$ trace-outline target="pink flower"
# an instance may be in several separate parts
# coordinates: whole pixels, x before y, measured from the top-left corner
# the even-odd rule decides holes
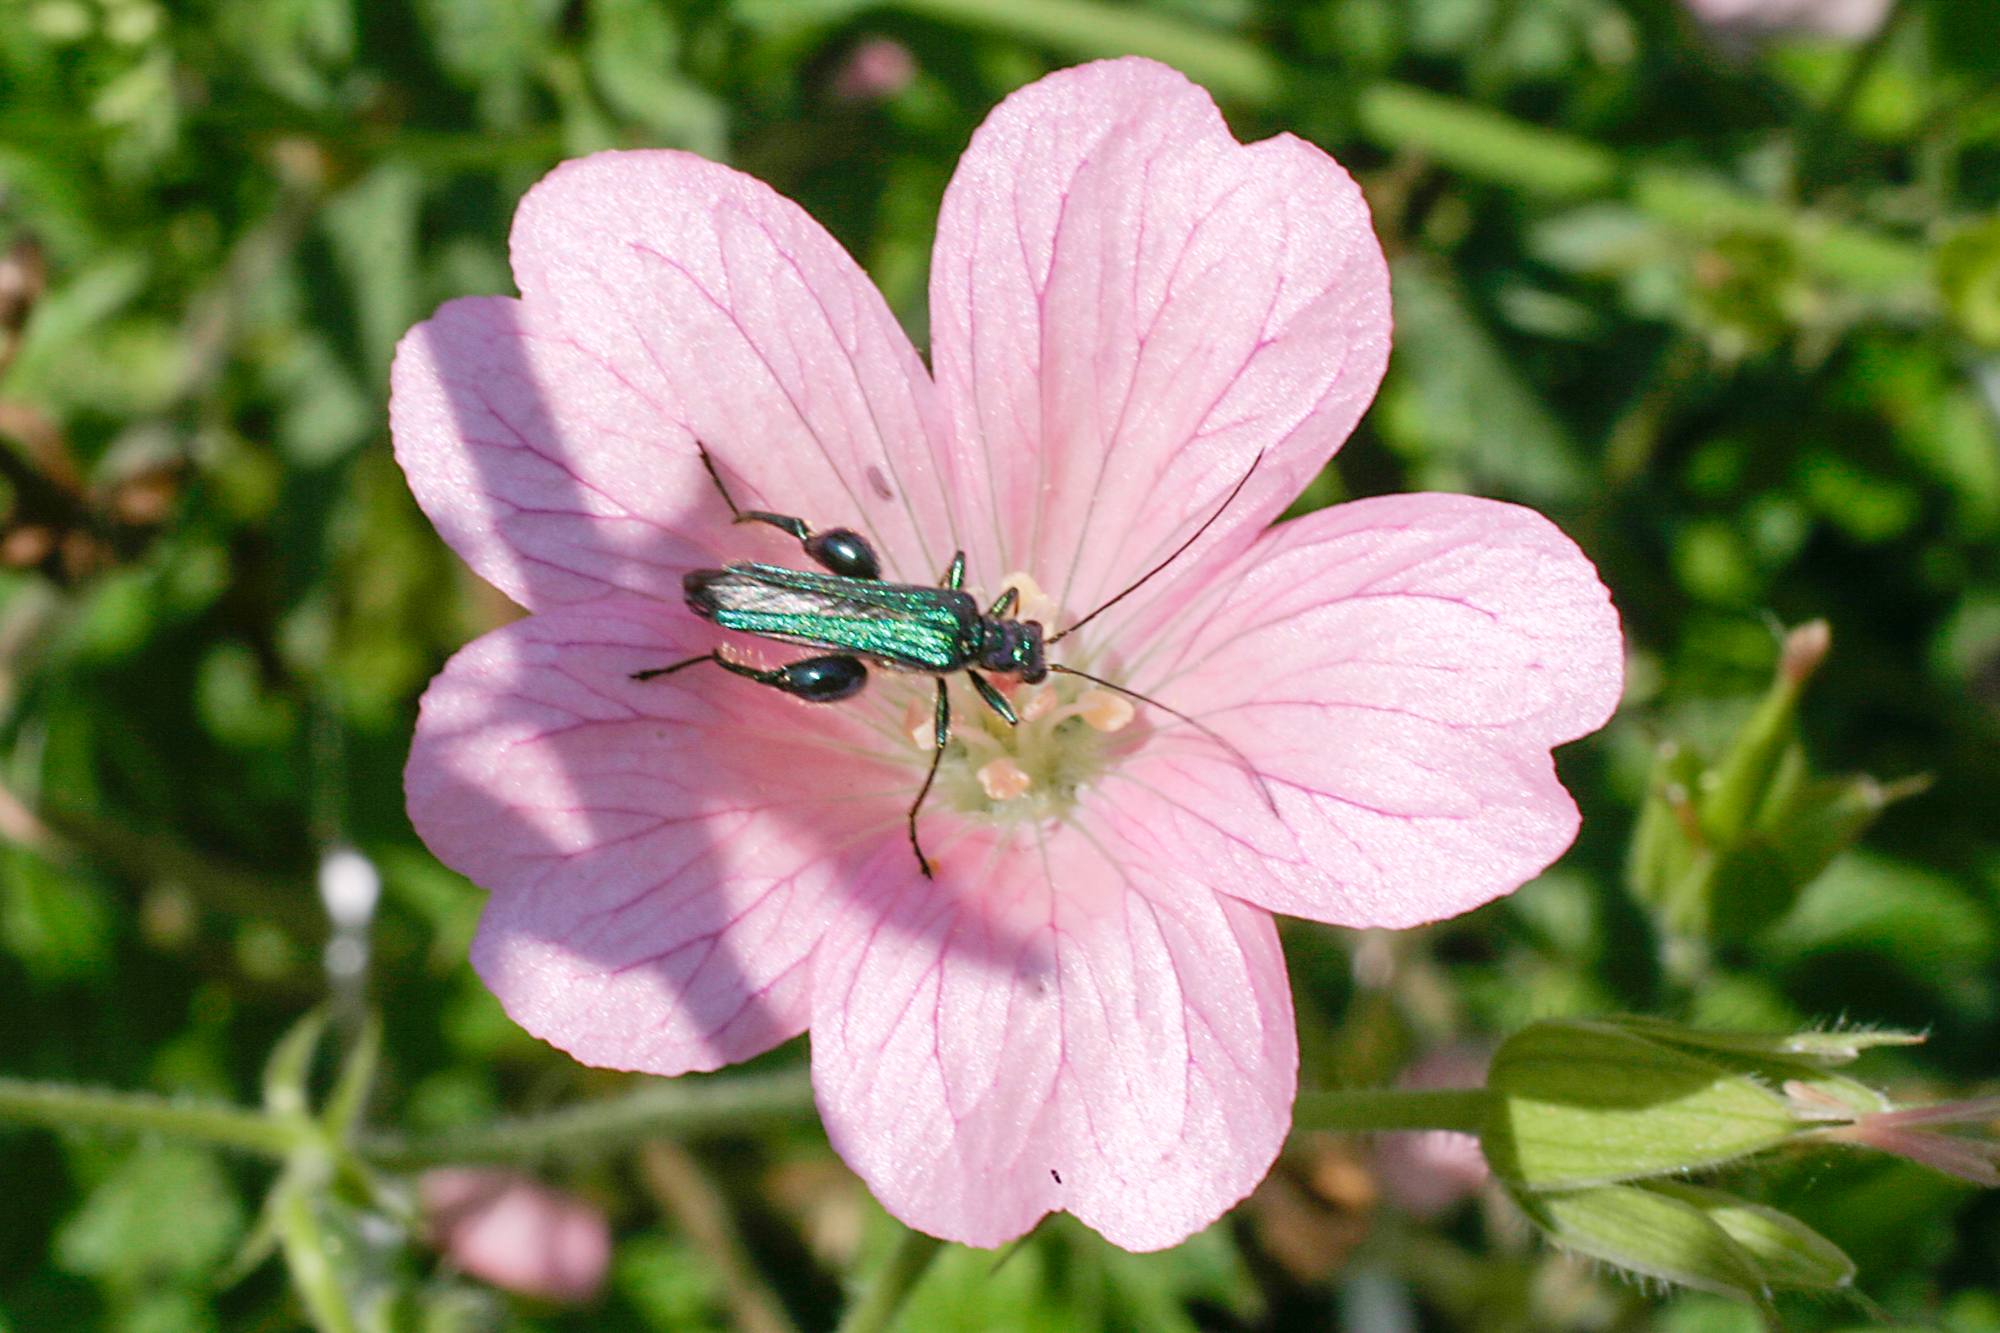
[[[860,42],[841,65],[832,82],[831,91],[836,98],[848,101],[874,101],[889,98],[902,91],[915,79],[917,72],[916,62],[908,47],[892,38],[870,37]]]
[[[418,1181],[418,1195],[436,1243],[461,1270],[504,1289],[550,1301],[579,1304],[593,1299],[603,1287],[612,1248],[604,1210],[584,1200],[551,1189],[526,1176],[500,1169],[440,1168],[426,1172]]]
[[[1578,825],[1548,749],[1601,725],[1618,695],[1622,656],[1616,617],[1588,561],[1544,518],[1510,505],[1448,494],[1374,498],[1269,527],[1351,430],[1379,382],[1390,333],[1385,265],[1359,191],[1334,161],[1291,136],[1239,146],[1206,95],[1164,66],[1129,58],[1059,72],[1009,97],[976,135],[945,198],[932,269],[932,376],[858,266],[807,215],[753,179],[684,153],[610,153],[563,165],[526,197],[512,233],[520,299],[457,300],[405,338],[394,370],[397,453],[425,510],[473,568],[535,613],[464,648],[427,692],[405,781],[414,824],[440,858],[492,891],[473,961],[514,1019],[588,1063],[671,1075],[741,1061],[810,1028],[817,1099],[833,1145],[894,1214],[932,1234],[992,1247],[1061,1208],[1133,1250],[1176,1244],[1248,1193],[1285,1140],[1295,1088],[1295,1025],[1272,911],[1352,925],[1404,926],[1453,915],[1516,887],[1563,851]],[[734,527],[696,452],[703,442],[740,504],[868,533],[890,580],[930,584],[960,548],[982,600],[1019,572],[1051,592],[1043,622],[1066,627],[1138,580],[1241,492],[1189,551],[1050,655],[1160,701],[1124,712],[1116,694],[1065,676],[1015,690],[1019,731],[997,721],[956,677],[954,735],[919,826],[937,877],[921,874],[904,823],[926,769],[930,678],[884,674],[843,704],[809,704],[706,664],[649,682],[630,676],[713,650],[726,637],[683,605],[683,573],[745,558],[809,567],[796,541],[764,526]],[[781,662],[808,652],[738,637],[733,651]]]
[[[1858,41],[1875,34],[1886,18],[1891,0],[1686,0],[1689,6],[1703,22],[1721,27],[1751,30],[1807,32]]]
[[[1446,1130],[1382,1133],[1375,1143],[1374,1164],[1385,1193],[1411,1216],[1435,1220],[1478,1191],[1491,1175],[1478,1136]],[[1451,1044],[1434,1049],[1404,1071],[1396,1085],[1405,1088],[1477,1088],[1485,1085],[1490,1052],[1468,1044]]]

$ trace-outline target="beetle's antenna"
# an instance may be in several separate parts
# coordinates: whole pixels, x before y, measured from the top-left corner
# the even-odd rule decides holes
[[[1275,817],[1280,812],[1265,778],[1235,745],[1204,724],[1184,713],[1147,696],[1086,672],[1051,662],[1047,667],[1050,671],[1080,678],[1158,709],[1188,724],[1229,752],[1257,784],[1266,804]]]
[[[1190,547],[1224,514],[1247,483],[1264,456],[1264,451],[1260,450],[1250,467],[1213,514],[1187,539],[1163,560],[1123,590],[1071,625],[1045,640],[1045,644],[1054,644],[1083,626],[1132,593],[1162,571]]]

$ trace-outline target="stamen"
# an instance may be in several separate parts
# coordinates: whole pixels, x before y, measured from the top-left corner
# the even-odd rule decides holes
[[[1122,729],[1132,721],[1136,714],[1135,705],[1122,696],[1102,689],[1090,689],[1080,696],[1077,702],[1077,712],[1089,726],[1100,732],[1113,733]]]
[[[1018,598],[1013,618],[1022,621],[1036,621],[1046,626],[1053,625],[1059,609],[1057,602],[1045,592],[1031,575],[1018,571],[1008,575],[1002,582],[999,591],[1003,593],[1010,586],[1017,590]]]
[[[1055,708],[1058,701],[1053,686],[1025,686],[1014,701],[1018,719],[1024,723],[1036,721],[1046,716]]]
[[[921,698],[913,698],[907,705],[902,722],[902,729],[919,751],[927,753],[935,749],[934,701]]]
[[[1003,756],[987,763],[977,771],[978,782],[988,798],[995,801],[1010,801],[1022,796],[1033,786],[1031,777],[1011,758]]]

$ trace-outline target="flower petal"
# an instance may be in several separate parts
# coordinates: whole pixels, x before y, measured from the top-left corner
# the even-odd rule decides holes
[[[614,371],[564,338],[545,311],[507,298],[469,298],[450,302],[402,339],[392,371],[391,422],[396,454],[414,494],[442,535],[479,575],[531,610],[595,597],[618,588],[679,601],[681,572],[712,560],[716,540],[728,517],[699,461],[693,440],[672,411],[634,392]]]
[[[1133,687],[1196,717],[1238,747],[1239,757],[1170,718],[1144,752],[1121,769],[1114,798],[1121,822],[1157,840],[1154,856],[1212,867],[1211,879],[1272,910],[1348,925],[1402,927],[1454,915],[1520,885],[1556,858],[1574,838],[1578,813],[1554,774],[1548,748],[1601,726],[1617,703],[1623,672],[1618,618],[1588,561],[1552,523],[1527,509],[1466,496],[1403,494],[1333,507],[1277,528],[1207,595],[1182,606],[1180,617],[1136,635],[1125,666]]]
[[[816,527],[852,526],[876,540],[891,578],[930,583],[950,560],[955,538],[942,419],[927,372],[877,290],[845,251],[804,210],[749,176],[684,152],[603,153],[561,165],[530,192],[517,213],[512,238],[514,269],[526,302],[545,306],[575,349],[703,442],[721,466],[739,506],[800,516]]]
[[[405,781],[412,821],[436,855],[492,892],[473,950],[475,967],[519,1024],[588,1063],[671,1075],[748,1058],[805,1027],[805,963],[822,928],[827,893],[846,879],[843,849],[876,836],[899,846],[913,768],[866,757],[885,752],[879,708],[811,706],[704,664],[666,678],[638,683],[628,676],[706,651],[714,632],[680,607],[622,594],[538,615],[493,632],[458,653],[425,694]]]
[[[1208,518],[1263,451],[1254,476],[1207,541],[1238,550],[1300,492],[1351,430],[1376,388],[1389,352],[1388,274],[1359,190],[1331,157],[1286,134],[1248,147],[1236,143],[1207,94],[1162,64],[1127,58],[1061,71],[1011,95],[976,133],[943,201],[932,270],[933,362],[959,438],[977,445],[981,467],[960,474],[974,572],[983,579],[1026,569],[1078,617],[1156,565]],[[1196,566],[1193,553],[1173,571],[1183,577]]]
[[[877,891],[837,916],[814,963],[813,1072],[823,1117],[835,1146],[892,1212],[921,1231],[989,1247],[1026,1232],[1044,1212],[1064,1208],[1125,1249],[1148,1250],[1172,1245],[1205,1226],[1250,1191],[1272,1163],[1288,1129],[1297,1069],[1293,1019],[1275,927],[1266,913],[1208,892],[1164,885],[1116,846],[1095,845],[1065,828],[1038,845],[1024,829],[1013,846],[974,833],[944,850],[935,883],[891,862],[875,867]]]

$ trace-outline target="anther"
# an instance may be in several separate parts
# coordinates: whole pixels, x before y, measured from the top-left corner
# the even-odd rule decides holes
[[[1018,571],[1008,575],[999,586],[1002,593],[1009,587],[1017,589],[1017,603],[1012,618],[1021,621],[1036,621],[1045,625],[1053,625],[1060,606],[1048,595],[1031,575]]]
[[[1121,730],[1132,721],[1136,713],[1133,703],[1122,696],[1102,689],[1090,689],[1080,696],[1077,702],[1077,712],[1089,726],[1100,732],[1111,733]]]
[[[1023,688],[1014,702],[1019,720],[1024,723],[1039,720],[1054,710],[1058,701],[1055,689],[1050,686],[1029,686]]]
[[[1016,799],[1025,794],[1032,785],[1032,779],[1013,759],[1003,756],[981,766],[976,775],[982,789],[988,798],[995,801],[1006,801]]]
[[[928,753],[935,748],[934,704],[930,701],[922,698],[912,698],[905,710],[902,722],[902,730],[919,751]]]

